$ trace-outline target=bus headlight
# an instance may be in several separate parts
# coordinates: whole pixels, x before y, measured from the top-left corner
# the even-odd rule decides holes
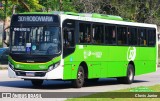
[[[58,67],[60,63],[61,62],[58,62],[54,64],[49,67],[48,72]]]
[[[13,66],[10,62],[8,63],[10,68],[14,71],[14,64]]]

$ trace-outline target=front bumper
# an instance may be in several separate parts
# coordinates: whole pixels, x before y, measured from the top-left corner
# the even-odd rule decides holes
[[[63,79],[63,69],[62,65],[59,65],[58,67],[48,72],[49,71],[22,71],[18,70],[18,71],[11,69],[8,65],[8,75],[10,78],[14,78],[29,79],[44,79],[42,80],[49,79]],[[36,75],[34,76],[26,76],[26,73],[33,73]]]

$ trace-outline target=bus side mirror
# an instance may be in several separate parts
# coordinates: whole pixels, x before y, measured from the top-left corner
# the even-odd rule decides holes
[[[6,31],[4,31],[3,34],[3,40],[6,40]]]

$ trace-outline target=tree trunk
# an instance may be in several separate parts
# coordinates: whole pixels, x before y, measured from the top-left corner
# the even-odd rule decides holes
[[[60,2],[60,10],[61,12],[63,8],[62,7],[63,1],[62,0],[58,1]]]

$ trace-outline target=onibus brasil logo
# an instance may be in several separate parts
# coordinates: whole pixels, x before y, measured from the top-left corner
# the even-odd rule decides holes
[[[136,48],[134,47],[129,47],[127,53],[127,60],[130,61],[134,61],[136,57]]]

